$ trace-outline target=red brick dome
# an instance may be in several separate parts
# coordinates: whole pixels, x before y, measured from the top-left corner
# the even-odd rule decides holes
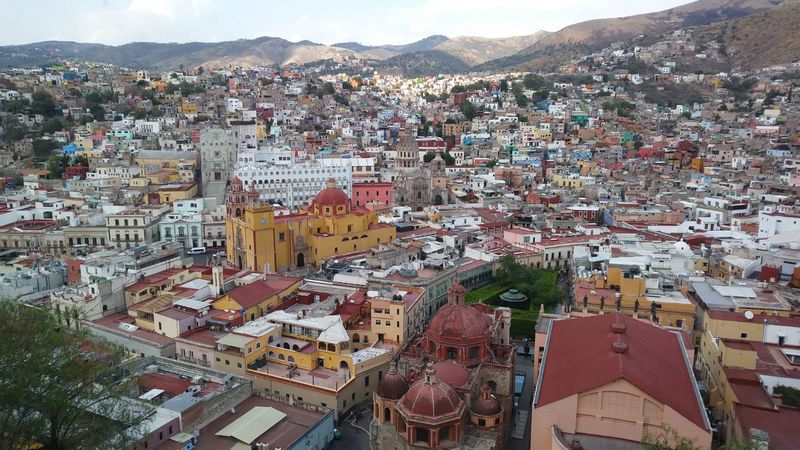
[[[425,335],[427,335],[435,340],[440,337],[453,339],[468,340],[487,336],[489,332],[489,320],[475,308],[471,306],[463,304],[451,302],[439,309],[431,320]]]
[[[408,419],[444,419],[457,417],[462,414],[465,406],[463,401],[452,387],[437,379],[436,372],[432,364],[428,364],[424,378],[415,382],[401,400],[398,407],[402,414]]]
[[[391,400],[399,400],[409,389],[409,385],[406,379],[398,373],[396,362],[392,361],[388,373],[382,377],[376,390],[375,393],[380,397]]]
[[[454,361],[449,360],[447,361],[441,362],[434,364],[434,368],[436,371],[437,376],[440,380],[453,387],[460,387],[465,385],[469,379],[470,373],[468,370]]]
[[[471,413],[481,416],[494,416],[498,414],[502,411],[502,406],[495,396],[492,395],[488,385],[484,384],[481,389],[480,397],[472,401],[470,408]]]
[[[234,177],[231,183],[233,185],[243,185],[243,183],[241,179],[237,176],[234,176]]]
[[[319,192],[313,202],[320,205],[332,206],[341,205],[347,205],[351,202],[345,191],[336,187],[335,179],[330,178],[327,183],[327,188]]]

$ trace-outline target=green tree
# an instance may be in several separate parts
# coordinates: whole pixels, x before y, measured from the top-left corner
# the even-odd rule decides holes
[[[14,99],[6,101],[3,105],[3,110],[13,114],[24,112],[30,105],[27,99],[23,98],[18,99]]]
[[[45,121],[41,130],[45,133],[51,134],[57,131],[64,131],[64,125],[62,121],[57,118],[52,118]]]
[[[465,116],[466,120],[471,121],[477,116],[478,112],[475,106],[468,100],[463,100],[459,108],[461,113]]]
[[[455,165],[455,158],[451,155],[449,151],[445,151],[443,155],[442,154],[442,159],[444,160],[446,165],[451,166]]]
[[[532,90],[536,90],[540,89],[546,85],[546,80],[542,77],[538,75],[532,74],[527,74],[523,79],[523,83],[526,89]]]
[[[40,161],[49,159],[52,155],[53,150],[59,146],[55,141],[43,139],[35,139],[32,144],[34,156]]]
[[[800,408],[800,389],[795,388],[788,386],[782,385],[778,385],[773,389],[773,393],[781,396],[782,404],[791,407],[796,408]]]
[[[322,95],[332,95],[336,92],[334,87],[332,83],[330,82],[325,82],[322,88]]]
[[[49,159],[46,164],[46,168],[48,172],[51,179],[55,179],[60,178],[63,176],[64,169],[70,164],[70,159],[68,155],[61,155],[57,156],[54,156]]]
[[[56,105],[52,95],[48,92],[43,90],[39,90],[32,95],[31,109],[34,114],[41,114],[47,117],[51,117],[56,114]]]
[[[26,126],[22,124],[14,117],[7,117],[5,121],[3,139],[6,143],[11,144],[24,138],[28,130]]]
[[[7,449],[19,449],[34,448],[50,450],[129,448],[136,435],[141,432],[144,421],[153,413],[152,408],[144,404],[133,403],[125,398],[123,385],[115,381],[124,375],[122,368],[110,366],[107,360],[88,357],[81,348],[100,349],[99,344],[90,341],[88,335],[81,331],[69,331],[63,322],[68,320],[73,324],[77,314],[68,313],[58,316],[49,310],[35,308],[15,302],[1,301],[0,306],[0,322],[4,324],[0,332],[0,381],[0,429],[4,435],[0,447]]]
[[[142,108],[138,108],[134,111],[133,116],[135,120],[139,120],[143,119],[147,117],[147,112]]]
[[[106,112],[104,108],[100,105],[99,104],[95,104],[90,107],[90,112],[92,116],[95,120],[100,121],[104,120]]]
[[[500,83],[500,91],[503,92],[507,92],[509,89],[509,84],[507,80],[506,79],[502,79]]]
[[[425,163],[430,163],[435,157],[436,155],[437,154],[432,151],[429,151],[424,154],[423,159]]]
[[[460,85],[456,85],[451,88],[450,93],[459,93],[466,92],[467,90],[465,86]]]
[[[87,157],[83,156],[74,156],[72,162],[73,165],[81,164],[87,167],[89,166],[89,162]]]
[[[527,107],[529,101],[527,97],[521,92],[517,93],[515,93],[515,100],[517,104],[517,106],[522,108]]]
[[[136,85],[139,87],[144,88],[149,86],[149,82],[147,80],[141,79],[136,82]]]

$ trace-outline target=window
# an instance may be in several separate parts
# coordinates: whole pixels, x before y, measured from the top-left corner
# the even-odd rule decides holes
[[[748,337],[748,333],[744,332],[739,334],[741,339],[746,339]]]
[[[278,236],[279,241],[283,242],[284,240],[285,242],[285,234],[284,232],[280,232]]]
[[[364,386],[369,386],[369,380],[370,382],[369,376],[366,376],[364,379]]]
[[[237,367],[240,368],[242,368],[242,364],[241,363],[237,363]]]
[[[225,363],[226,365],[230,365],[229,359],[228,361],[226,358]]]

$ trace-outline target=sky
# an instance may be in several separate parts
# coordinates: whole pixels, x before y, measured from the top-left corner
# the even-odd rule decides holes
[[[48,40],[65,40],[116,45],[132,42],[211,42],[268,36],[280,37],[293,41],[306,40],[326,44],[354,41],[369,45],[409,43],[430,35],[500,37],[531,34],[539,30],[556,31],[568,25],[590,19],[625,16],[661,10],[690,2],[686,0],[363,0],[307,0],[303,1],[243,0],[0,0],[0,14],[5,19],[0,30],[0,45],[22,44]]]

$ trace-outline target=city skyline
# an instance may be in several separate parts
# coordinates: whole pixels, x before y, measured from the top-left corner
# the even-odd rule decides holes
[[[436,34],[454,36],[477,36],[495,38],[532,34],[540,30],[555,31],[569,25],[587,20],[631,15],[659,11],[690,2],[686,0],[658,0],[647,2],[601,0],[589,3],[584,0],[567,0],[554,4],[534,5],[524,0],[498,0],[488,12],[485,3],[475,0],[413,0],[400,7],[386,8],[386,1],[361,4],[350,1],[332,3],[312,1],[300,8],[292,4],[251,4],[239,1],[221,3],[209,0],[93,0],[79,9],[70,4],[46,0],[21,8],[7,6],[6,17],[10,19],[0,32],[0,45],[12,45],[54,40],[63,40],[118,45],[133,42],[214,42],[270,36],[296,41],[308,40],[326,45],[354,41],[367,45],[404,44]],[[387,26],[386,17],[391,17],[395,26]]]

